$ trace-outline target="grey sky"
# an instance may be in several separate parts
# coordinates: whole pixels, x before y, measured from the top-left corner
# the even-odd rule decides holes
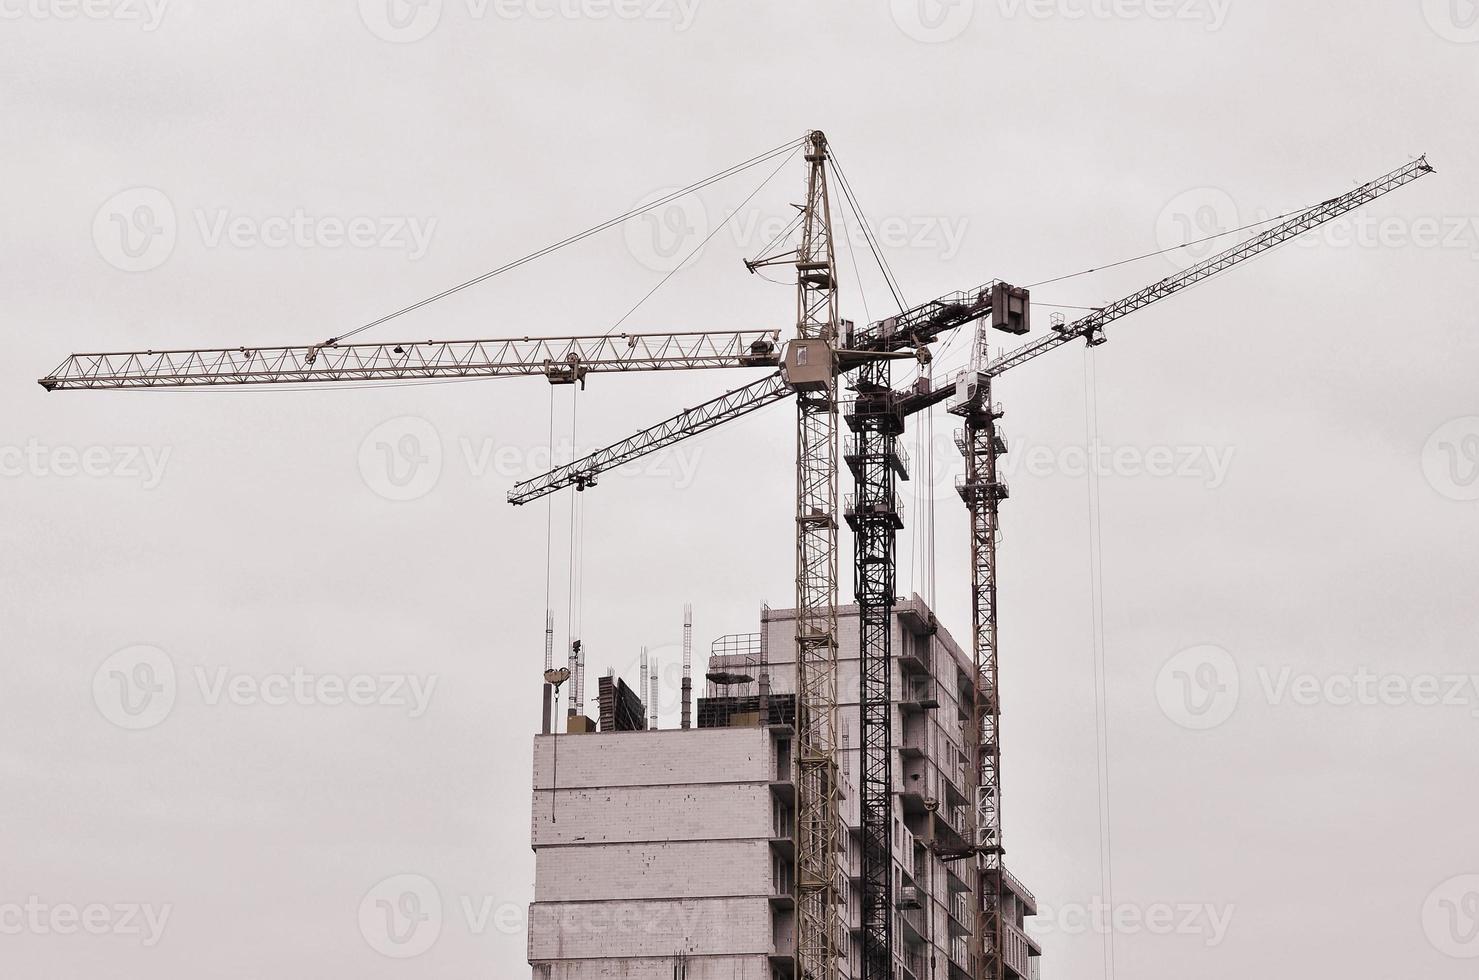
[[[99,918],[101,935],[58,935],[0,911],[0,974],[38,977],[525,976],[522,909],[532,895],[528,784],[545,606],[545,508],[502,501],[546,445],[551,390],[541,379],[350,390],[45,394],[34,382],[72,351],[274,344],[324,339],[814,128],[826,130],[911,302],[995,278],[1034,283],[1319,201],[1427,151],[1439,171],[1331,230],[1115,325],[1096,358],[1100,434],[1112,461],[1101,480],[1116,899],[1134,911],[1209,906],[1222,929],[1129,930],[1115,940],[1123,977],[1470,976],[1479,945],[1444,904],[1479,890],[1474,834],[1478,688],[1425,705],[1411,681],[1479,673],[1474,654],[1479,432],[1474,311],[1479,300],[1479,28],[1465,2],[961,0],[948,7],[870,0],[853,4],[444,0],[390,21],[380,0],[331,4],[0,0],[3,195],[0,262],[8,324],[0,399],[0,614],[7,674],[0,688],[0,905],[170,907],[157,943]],[[1002,564],[1006,825],[1012,867],[1057,914],[1044,934],[1045,978],[1099,976],[1101,939],[1074,914],[1100,894],[1084,444],[1084,354],[1075,346],[1024,368],[999,386],[1014,449]],[[582,627],[594,667],[634,672],[639,646],[676,666],[684,602],[693,602],[699,651],[719,634],[757,630],[760,603],[792,604],[790,410],[775,407],[585,495]],[[697,209],[604,235],[366,335],[384,340],[604,332],[660,279],[676,229],[712,228],[757,187],[767,166],[706,191]],[[742,268],[802,189],[795,159],[622,329],[791,328],[792,294]],[[581,397],[575,444],[591,449],[752,376],[699,373],[595,380]],[[432,879],[445,906],[440,937],[416,959],[383,957],[361,933],[361,899],[396,873]],[[967,638],[966,558],[950,418],[936,419],[938,605],[955,635]],[[178,683],[169,715],[133,732],[107,718],[108,657],[141,645],[164,651]],[[1197,678],[1204,645],[1226,650],[1240,687],[1221,724],[1178,708],[1176,672]],[[1075,305],[1107,301],[1176,268],[1163,258],[1039,289],[1035,300]],[[440,451],[440,473],[410,486],[385,469],[407,433]],[[554,605],[566,639],[566,496],[554,505]],[[557,442],[570,437],[570,391],[555,391]],[[845,316],[865,319],[845,249]],[[885,291],[864,266],[868,313],[888,313]],[[1363,699],[1361,672],[1405,680]],[[921,589],[905,530],[903,587]]]

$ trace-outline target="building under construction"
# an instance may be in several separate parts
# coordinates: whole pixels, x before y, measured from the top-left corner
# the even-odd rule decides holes
[[[796,977],[795,611],[766,609],[757,633],[723,637],[712,645],[703,695],[683,710],[696,727],[653,731],[652,713],[619,678],[600,678],[601,722],[577,716],[557,732],[535,737],[532,842],[536,857],[535,899],[530,914],[529,958],[536,980],[673,977],[694,980],[779,980]],[[977,904],[968,867],[949,856],[965,853],[969,800],[968,737],[972,660],[918,596],[897,603],[893,620],[892,703],[893,976],[899,980],[966,980],[971,977],[971,939]],[[860,977],[862,923],[860,753],[848,723],[842,725],[840,807],[845,827],[840,918],[848,934],[840,943],[839,976]],[[1003,914],[1006,976],[1036,979],[1039,949],[1022,928],[1036,909],[1032,894],[1008,872]],[[858,606],[839,607],[839,708],[844,719],[856,716],[860,679]],[[639,685],[653,698],[652,682]]]

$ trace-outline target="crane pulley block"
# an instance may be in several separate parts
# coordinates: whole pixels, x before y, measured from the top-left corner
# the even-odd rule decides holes
[[[546,363],[545,373],[550,385],[568,385],[577,383],[584,389],[588,368],[582,365],[578,359],[572,358],[564,363],[551,361]]]
[[[760,339],[752,342],[748,349],[748,354],[740,354],[740,363],[744,366],[765,366],[777,364],[777,359],[775,355],[775,343],[769,339]]]

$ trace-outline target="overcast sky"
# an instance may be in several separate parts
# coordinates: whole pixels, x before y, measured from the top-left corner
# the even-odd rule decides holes
[[[562,0],[291,3],[0,0],[1,257],[8,341],[0,370],[0,637],[0,974],[20,977],[513,977],[526,975],[523,910],[532,895],[528,792],[548,571],[562,646],[575,619],[597,670],[632,670],[642,645],[676,666],[684,602],[694,604],[697,643],[758,628],[760,604],[792,605],[792,419],[778,406],[675,450],[584,495],[583,600],[569,610],[568,495],[545,507],[510,508],[503,494],[547,460],[552,392],[541,379],[347,390],[46,393],[34,383],[71,352],[320,341],[818,127],[825,130],[910,302],[997,278],[1035,283],[1307,206],[1428,152],[1440,171],[1299,244],[1116,324],[1096,354],[1114,893],[1123,921],[1115,948],[1122,977],[1470,977],[1478,951],[1476,556],[1478,552],[1479,10],[1464,0],[954,0],[953,4]],[[1100,885],[1084,352],[1075,344],[1003,379],[1011,486],[1001,558],[1006,833],[1012,866],[1041,899],[1045,979],[1102,976],[1103,942],[1087,919]],[[709,244],[621,329],[793,328],[792,289],[744,273],[803,190],[798,157],[761,187],[776,163],[364,335],[386,340],[606,332],[711,230]],[[950,416],[934,421],[935,478],[909,484],[900,589],[923,589],[917,519],[937,500],[937,604],[955,636],[968,638],[967,564]],[[588,450],[755,376],[734,371],[593,379],[575,409],[573,445]],[[418,957],[376,932],[377,901],[397,874],[432,883],[444,910]],[[1101,304],[1178,268],[1166,256],[1037,289],[1040,304]],[[844,315],[860,321],[891,310],[877,273],[842,250]],[[571,390],[552,393],[557,451],[572,445]],[[941,356],[941,373],[964,362],[960,339]]]

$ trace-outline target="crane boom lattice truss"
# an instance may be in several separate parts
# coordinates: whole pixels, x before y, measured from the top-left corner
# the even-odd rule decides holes
[[[775,366],[777,330],[637,334],[456,341],[441,341],[109,353],[73,354],[39,383],[50,390],[126,388],[477,378],[543,375],[557,382],[580,381],[588,373],[714,368]]]
[[[843,881],[837,859],[844,842],[840,817],[837,694],[837,464],[840,378],[852,372],[857,395],[846,420],[853,433],[845,454],[857,487],[844,509],[855,536],[855,588],[860,606],[862,827],[864,835],[864,970],[869,980],[892,975],[890,625],[896,582],[895,537],[901,523],[894,485],[909,475],[897,441],[908,417],[954,397],[949,410],[965,420],[957,442],[965,458],[965,475],[958,487],[970,519],[974,684],[966,735],[972,767],[966,846],[940,856],[973,862],[977,911],[971,973],[979,980],[1002,980],[1008,973],[1002,854],[996,544],[1000,503],[1009,496],[997,462],[1006,447],[992,390],[995,377],[1077,337],[1100,345],[1106,324],[1216,275],[1434,171],[1424,158],[1310,208],[1228,249],[993,359],[987,359],[987,325],[1025,333],[1002,319],[1003,295],[1014,294],[1026,306],[1027,294],[998,282],[941,297],[855,331],[839,317],[828,186],[826,138],[817,131],[806,136],[807,194],[797,251],[797,336],[778,357],[776,330],[360,344],[327,343],[296,347],[153,351],[73,355],[39,383],[48,390],[131,389],[294,383],[379,382],[542,375],[555,384],[582,383],[590,373],[780,366],[781,371],[683,412],[641,433],[515,487],[508,499],[521,504],[566,486],[589,487],[601,473],[793,395],[797,396],[796,525],[798,851],[797,978],[835,980],[847,940],[838,911]],[[892,390],[887,360],[909,350],[924,359],[927,347],[947,331],[978,322],[972,365],[947,386]]]
[[[569,485],[581,489],[596,485],[597,476],[629,462],[791,396],[792,392],[780,374],[776,373],[683,412],[637,435],[606,447],[578,460],[563,465],[518,484],[508,494],[508,501],[516,505],[527,503]]]
[[[1362,206],[1435,170],[1423,156],[1377,179],[1323,202],[1249,238],[1237,245],[1077,319],[1061,330],[1024,345],[991,362],[986,369],[989,374],[998,375],[1077,337],[1082,337],[1092,345],[1104,342],[1103,328],[1109,323],[1225,271]]]

